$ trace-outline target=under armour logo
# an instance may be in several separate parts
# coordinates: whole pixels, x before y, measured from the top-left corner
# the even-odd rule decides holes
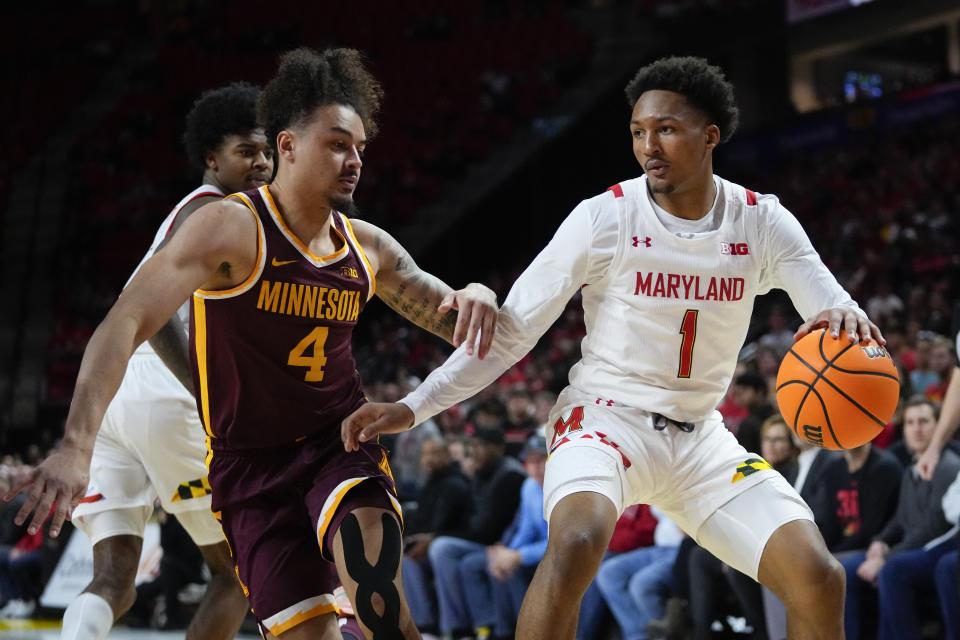
[[[633,247],[638,247],[641,242],[646,247],[651,247],[652,242],[650,237],[646,237],[641,239],[637,236],[633,236]]]

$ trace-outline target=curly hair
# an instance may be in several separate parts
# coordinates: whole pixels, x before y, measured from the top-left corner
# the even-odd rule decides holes
[[[226,86],[204,92],[194,103],[186,118],[186,127],[183,140],[186,151],[191,163],[202,170],[206,168],[205,155],[220,146],[226,136],[233,134],[246,134],[258,128],[256,117],[256,104],[260,88],[244,82],[235,82]]]
[[[644,92],[652,90],[665,90],[681,94],[696,108],[704,113],[712,124],[720,128],[720,142],[727,142],[737,129],[739,118],[739,110],[736,104],[732,84],[726,79],[722,70],[718,67],[710,64],[703,57],[665,57],[641,68],[625,88],[626,96],[631,109]]]
[[[358,50],[346,48],[332,48],[319,52],[302,46],[283,55],[276,75],[262,91],[257,108],[258,118],[271,145],[275,145],[278,133],[288,127],[305,125],[318,107],[337,104],[351,107],[362,120],[367,136],[372,137],[377,133],[376,117],[383,95],[381,85],[366,68],[364,56]]]

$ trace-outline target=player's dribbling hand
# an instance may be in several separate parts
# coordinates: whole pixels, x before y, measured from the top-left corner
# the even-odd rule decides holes
[[[21,526],[33,510],[33,517],[28,528],[29,535],[35,534],[51,514],[52,519],[49,531],[50,536],[54,538],[58,536],[64,522],[83,498],[86,493],[91,452],[62,445],[49,454],[46,459],[6,492],[3,496],[4,501],[8,502],[25,489],[27,498],[15,518],[15,525]]]
[[[837,307],[827,309],[808,319],[799,327],[794,336],[795,341],[807,335],[816,329],[826,327],[830,335],[835,338],[839,337],[842,329],[848,340],[865,342],[873,338],[880,346],[885,345],[886,341],[877,325],[864,316],[857,313],[849,307]]]
[[[473,355],[478,331],[481,337],[477,349],[478,359],[484,359],[490,348],[495,330],[498,312],[496,293],[480,283],[470,283],[463,289],[448,293],[443,299],[437,310],[444,313],[452,309],[458,311],[457,321],[453,332],[452,343],[456,348],[466,341],[465,349],[468,355]]]
[[[343,421],[341,427],[341,435],[344,446],[346,452],[359,450],[359,443],[367,441],[382,433],[397,433],[405,431],[413,425],[414,419],[414,414],[407,406],[401,403],[367,403],[356,410]]]

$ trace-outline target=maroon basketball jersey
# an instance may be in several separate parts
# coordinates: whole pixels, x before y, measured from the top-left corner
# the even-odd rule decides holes
[[[191,358],[199,411],[212,449],[245,449],[286,444],[323,432],[339,439],[340,421],[365,401],[351,346],[351,338],[358,316],[376,288],[373,273],[348,220],[341,212],[331,212],[331,226],[342,245],[333,255],[317,257],[287,228],[266,186],[230,196],[244,203],[256,216],[258,227],[257,264],[246,281],[227,291],[195,291],[191,308]]]

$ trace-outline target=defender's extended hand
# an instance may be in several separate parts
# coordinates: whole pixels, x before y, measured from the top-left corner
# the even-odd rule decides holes
[[[34,515],[28,529],[29,534],[34,534],[51,515],[51,509],[55,506],[49,531],[50,536],[54,538],[58,536],[64,522],[83,498],[87,490],[89,475],[89,468],[92,452],[68,446],[61,445],[23,479],[3,496],[4,501],[11,501],[20,491],[27,490],[27,499],[15,517],[15,523],[19,526],[26,521],[32,510]]]
[[[484,359],[490,349],[496,325],[498,311],[496,294],[486,286],[476,283],[470,283],[465,288],[447,294],[438,307],[438,311],[446,312],[452,309],[458,311],[457,321],[453,333],[453,345],[458,347],[465,341],[467,355],[473,355],[478,331],[480,332],[480,340],[477,353],[479,359]]]
[[[915,467],[917,473],[923,480],[928,481],[932,480],[933,476],[941,455],[941,448],[934,444],[930,444],[916,462]]]
[[[794,336],[794,340],[798,340],[816,329],[826,327],[830,335],[835,338],[839,337],[842,328],[850,342],[858,340],[865,342],[873,338],[882,346],[886,344],[885,339],[877,326],[868,319],[854,312],[850,307],[836,307],[831,309],[827,309],[810,318],[800,326]]]
[[[405,431],[411,427],[414,421],[414,414],[407,406],[401,403],[369,403],[362,406],[355,411],[342,422],[341,435],[345,450],[349,452],[359,450],[359,442],[366,442],[381,433],[397,433]]]

